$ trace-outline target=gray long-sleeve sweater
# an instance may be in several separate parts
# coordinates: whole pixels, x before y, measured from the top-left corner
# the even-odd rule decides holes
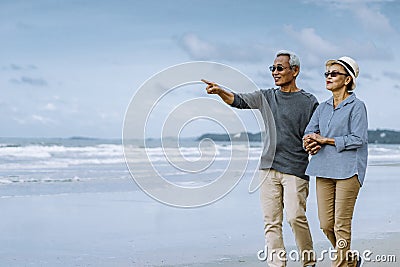
[[[294,175],[304,179],[309,180],[309,178],[305,173],[308,162],[308,155],[304,150],[302,144],[302,139],[306,127],[313,113],[318,105],[318,102],[315,96],[303,90],[290,93],[283,92],[278,88],[273,89],[261,90],[250,93],[235,94],[234,101],[231,106],[241,109],[259,109],[263,118],[268,137],[264,146],[263,152],[261,156],[260,169],[266,169],[271,168],[284,173]],[[269,146],[272,139],[276,139],[276,144],[275,155],[271,155],[271,150]],[[271,127],[275,127],[276,131],[276,135],[271,131]],[[271,122],[271,117],[273,117],[275,123]]]

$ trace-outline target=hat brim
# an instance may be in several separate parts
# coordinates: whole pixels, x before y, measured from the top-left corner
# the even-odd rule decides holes
[[[356,87],[356,78],[353,74],[348,68],[346,65],[341,62],[337,60],[332,60],[334,59],[326,61],[325,65],[327,66],[325,67],[328,67],[334,64],[339,64],[345,68],[347,72],[352,78],[353,82],[352,85],[352,89],[353,91]]]

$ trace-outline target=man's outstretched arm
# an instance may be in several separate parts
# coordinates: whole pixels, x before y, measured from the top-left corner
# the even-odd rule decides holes
[[[229,105],[232,105],[234,101],[234,94],[221,88],[218,84],[202,79],[201,80],[201,81],[207,84],[206,90],[208,94],[217,94],[223,101]]]

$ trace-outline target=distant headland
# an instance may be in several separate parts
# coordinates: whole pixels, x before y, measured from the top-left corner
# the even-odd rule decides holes
[[[244,141],[248,140],[251,142],[261,142],[261,133],[257,133],[241,132],[243,133],[229,134],[221,134],[209,133],[201,135],[197,140],[202,140],[207,138],[217,142],[226,142],[231,140],[236,141]],[[371,144],[400,144],[400,131],[380,129],[375,130],[368,130],[368,142]]]

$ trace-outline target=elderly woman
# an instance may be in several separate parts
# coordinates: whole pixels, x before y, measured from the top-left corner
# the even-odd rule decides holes
[[[350,255],[351,227],[354,208],[357,197],[364,180],[366,170],[368,153],[367,144],[368,137],[367,132],[368,127],[366,107],[362,101],[358,99],[353,91],[356,86],[356,81],[359,71],[358,65],[351,57],[342,57],[337,60],[327,60],[326,65],[326,88],[332,93],[332,97],[318,106],[311,119],[305,131],[304,142],[304,148],[312,156],[305,174],[316,177],[316,186],[318,209],[318,215],[320,223],[320,227],[331,243],[337,251],[337,257],[332,266],[361,266],[361,258]]]

